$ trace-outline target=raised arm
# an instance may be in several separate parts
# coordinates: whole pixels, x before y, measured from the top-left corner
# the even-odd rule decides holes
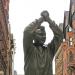
[[[34,33],[36,29],[40,26],[43,21],[43,18],[42,17],[40,18],[37,20],[36,20],[27,26],[24,31],[23,36],[23,45],[24,51],[28,51],[30,47],[31,48],[32,47],[34,38]]]
[[[56,22],[52,22],[48,24],[51,24],[49,25],[52,30],[54,34],[54,35],[53,39],[49,45],[50,50],[52,50],[53,56],[54,56],[57,51],[63,40],[63,33],[60,29],[55,23]]]
[[[58,24],[54,24],[56,23],[49,18],[49,13],[47,11],[43,11],[41,14],[41,16],[43,16],[45,20],[45,21],[49,23],[49,26],[52,30],[54,34],[53,41],[52,39],[51,43],[48,44],[48,48],[50,49],[50,53],[54,56],[60,45],[63,39],[63,33],[57,25]]]

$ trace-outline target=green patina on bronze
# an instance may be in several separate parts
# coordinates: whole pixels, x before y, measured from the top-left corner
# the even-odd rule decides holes
[[[63,38],[63,34],[59,27],[55,24],[56,23],[49,18],[49,13],[47,11],[43,11],[41,14],[41,18],[38,19],[33,22],[26,27],[24,31],[23,41],[24,53],[24,59],[25,63],[24,68],[25,75],[53,75],[52,72],[52,61],[55,54],[61,43]],[[45,21],[49,23],[49,26],[52,30],[54,34],[53,40],[46,46],[44,44],[46,37],[45,29],[42,25],[41,27],[41,23],[43,23]],[[50,34],[49,36],[51,36]],[[34,43],[33,41],[34,39]]]

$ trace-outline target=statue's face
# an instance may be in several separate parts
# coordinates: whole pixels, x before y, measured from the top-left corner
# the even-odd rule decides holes
[[[35,31],[35,40],[34,38],[35,43],[38,43],[43,45],[46,39],[46,34],[45,29],[42,25],[40,28]]]

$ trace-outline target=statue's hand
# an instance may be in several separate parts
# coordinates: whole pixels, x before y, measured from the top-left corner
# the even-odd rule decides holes
[[[41,15],[44,19],[44,21],[46,21],[50,20],[48,11],[43,11],[41,14]]]
[[[35,19],[34,24],[37,30],[38,27],[39,28],[41,24],[38,19]]]

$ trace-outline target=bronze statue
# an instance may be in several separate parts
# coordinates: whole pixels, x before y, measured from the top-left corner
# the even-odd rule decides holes
[[[41,17],[38,19],[37,19],[26,27],[26,29],[24,31],[23,43],[24,51],[24,57],[25,65],[24,67],[25,75],[53,75],[52,72],[52,61],[55,54],[61,43],[63,38],[63,34],[59,27],[55,24],[56,23],[49,18],[49,13],[47,11],[43,11],[41,14]],[[49,26],[52,30],[54,34],[53,40],[51,41],[52,42],[48,44],[46,48],[44,44],[46,38],[46,34],[44,26],[41,26],[41,23],[45,21],[49,23]]]

